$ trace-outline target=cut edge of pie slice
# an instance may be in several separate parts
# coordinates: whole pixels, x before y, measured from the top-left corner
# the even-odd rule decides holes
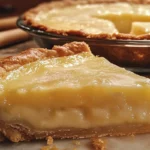
[[[18,55],[9,57],[0,60],[0,71],[1,75],[0,80],[0,131],[2,136],[14,142],[44,139],[50,136],[61,139],[72,138],[85,138],[107,136],[119,136],[142,133],[146,133],[150,132],[150,80],[146,78],[137,75],[131,72],[112,64],[103,58],[94,56],[90,51],[88,45],[83,42],[74,42],[66,44],[63,46],[54,46],[52,50],[37,48],[25,51]]]
[[[150,33],[150,22],[144,22],[146,23],[140,22],[133,22],[132,25],[131,33],[134,35],[139,35],[144,34],[142,35]]]
[[[71,7],[75,5],[79,5],[106,3],[115,3],[119,2],[135,4],[150,4],[149,0],[140,1],[142,0],[127,0],[129,1],[121,0],[105,0],[107,1],[101,0],[93,0],[95,1],[89,0],[83,0],[85,1],[79,0],[74,1],[68,0],[62,0],[64,1],[59,1],[40,4],[39,6],[35,7],[24,13],[23,18],[25,24],[29,25],[38,29],[44,30],[45,32],[57,34],[64,36],[66,36],[73,35],[87,38],[104,39],[126,39],[139,40],[150,39],[150,34],[148,33],[140,35],[136,35],[131,32],[127,33],[122,33],[117,31],[122,30],[123,26],[131,26],[132,23],[129,20],[127,24],[125,24],[125,20],[127,20],[127,18],[129,18],[133,21],[140,21],[140,19],[134,19],[129,14],[124,14],[126,18],[123,20],[119,21],[116,20],[117,15],[121,18],[121,14],[120,16],[119,13],[113,16],[113,18],[107,16],[107,12],[101,15],[98,13],[94,15],[89,18],[86,20],[95,19],[95,25],[98,26],[97,24],[100,24],[101,21],[102,27],[100,28],[96,27],[94,31],[94,27],[90,25],[92,21],[90,21],[89,25],[87,22],[86,26],[81,20],[76,20],[76,23],[72,20],[71,25],[68,25],[69,21],[70,20],[64,19],[65,18],[61,19],[58,16],[58,25],[57,23],[53,24],[53,18],[51,21],[49,20],[52,25],[53,26],[49,26],[45,24],[43,19],[41,24],[39,21],[40,18],[37,17],[38,14],[41,14],[41,16],[46,17],[46,15],[42,15],[43,12],[46,12],[54,9],[54,14],[56,8],[64,8],[69,6]],[[69,29],[67,29],[59,28],[59,26],[60,22],[64,22],[64,26],[63,24],[60,24],[67,28]],[[75,25],[77,22],[78,24],[74,28],[70,28]],[[140,14],[141,12],[139,11],[138,17],[141,18]],[[87,14],[82,17],[87,18]],[[103,32],[101,28],[105,27]],[[145,17],[149,17],[146,13]],[[104,9],[103,7],[102,12],[103,13]],[[124,10],[127,8],[121,8]],[[108,32],[104,32],[108,29]],[[150,17],[149,19],[146,21],[149,21]],[[133,13],[132,11],[131,14]]]

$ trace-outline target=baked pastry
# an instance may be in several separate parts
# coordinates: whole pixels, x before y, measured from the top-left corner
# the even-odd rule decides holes
[[[150,0],[127,0],[129,1],[121,0],[74,0],[76,1],[68,0],[62,0],[64,1],[59,1],[42,4],[37,7],[32,9],[25,13],[23,17],[26,23],[32,26],[43,30],[47,32],[54,33],[67,36],[68,35],[75,35],[89,38],[110,39],[150,39],[150,32],[149,28],[150,24]],[[142,32],[136,32],[140,29],[142,25]]]
[[[24,141],[28,141],[36,139],[43,139],[49,136],[62,139],[67,138],[82,138],[108,136],[119,136],[138,133],[146,133],[150,132],[150,79],[138,75],[112,64],[104,58],[92,55],[89,48],[85,43],[75,42],[60,46],[54,46],[52,50],[37,48],[27,50],[18,55],[5,58],[0,60],[0,135],[14,142]]]

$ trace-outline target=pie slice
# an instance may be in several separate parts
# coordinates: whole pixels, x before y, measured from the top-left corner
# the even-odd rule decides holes
[[[3,136],[14,142],[35,140],[36,139],[43,139],[49,136],[60,139],[69,138],[86,138],[98,136],[121,136],[131,134],[146,133],[150,132],[150,79],[138,75],[112,64],[104,58],[92,55],[89,48],[85,43],[79,42],[74,42],[60,46],[54,46],[52,50],[37,48],[27,50],[18,55],[5,58],[0,61],[0,131]]]

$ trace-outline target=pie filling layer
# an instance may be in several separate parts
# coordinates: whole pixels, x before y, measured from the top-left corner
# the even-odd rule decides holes
[[[125,101],[123,100],[121,101],[117,100],[107,106],[106,104],[96,108],[73,108],[51,109],[47,109],[49,108],[41,109],[31,108],[24,106],[16,106],[8,108],[8,107],[4,108],[0,111],[1,113],[1,119],[6,123],[11,123],[20,124],[26,127],[39,131],[47,131],[52,129],[67,128],[71,128],[84,129],[101,127],[118,126],[125,124],[150,124],[150,102],[144,102],[144,104],[141,103],[137,104],[129,104]],[[118,103],[117,105],[115,104]]]
[[[115,66],[103,58],[93,56],[90,52],[85,52],[80,54],[64,57],[54,58],[36,61],[23,66],[15,70],[8,72],[5,76],[0,79],[0,119],[9,123],[18,123],[28,125],[36,129],[44,130],[49,129],[66,127],[85,128],[89,128],[110,125],[118,125],[126,123],[150,123],[150,80],[139,76],[122,68]]]
[[[150,25],[150,5],[148,4],[137,4],[123,3],[120,2],[116,3],[104,4],[106,3],[100,4],[95,4],[79,5],[61,8],[55,8],[51,10],[47,11],[42,10],[38,13],[34,19],[34,21],[40,25],[43,25],[52,29],[60,31],[62,30],[67,31],[79,31],[90,34],[110,33],[131,33],[134,35],[139,35],[139,33],[135,32],[134,33],[134,28],[136,28],[136,26],[132,25],[134,22],[138,22],[143,23],[144,33],[142,31],[141,35],[142,34],[150,33],[150,31],[146,28],[150,28],[146,25],[145,27],[144,22],[146,22]],[[132,33],[131,31],[132,28]]]
[[[147,34],[145,33],[150,33],[150,23],[145,22],[145,23],[138,22],[134,22],[132,25],[131,33],[138,35]]]

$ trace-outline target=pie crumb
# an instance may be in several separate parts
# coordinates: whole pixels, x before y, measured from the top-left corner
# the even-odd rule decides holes
[[[50,150],[50,147],[48,146],[44,146],[40,149],[43,150]]]
[[[40,149],[43,150],[60,150],[54,145],[53,140],[53,139],[50,135],[48,138],[47,136],[47,146],[44,146]]]
[[[93,138],[92,140],[91,138],[92,146],[93,146],[95,150],[106,150],[105,145],[106,144],[105,141],[99,138]]]
[[[48,138],[47,136],[47,145],[52,145],[53,143],[53,139],[50,135]]]
[[[40,149],[43,150],[59,150],[55,145],[54,146],[50,147],[52,146],[44,146]]]

